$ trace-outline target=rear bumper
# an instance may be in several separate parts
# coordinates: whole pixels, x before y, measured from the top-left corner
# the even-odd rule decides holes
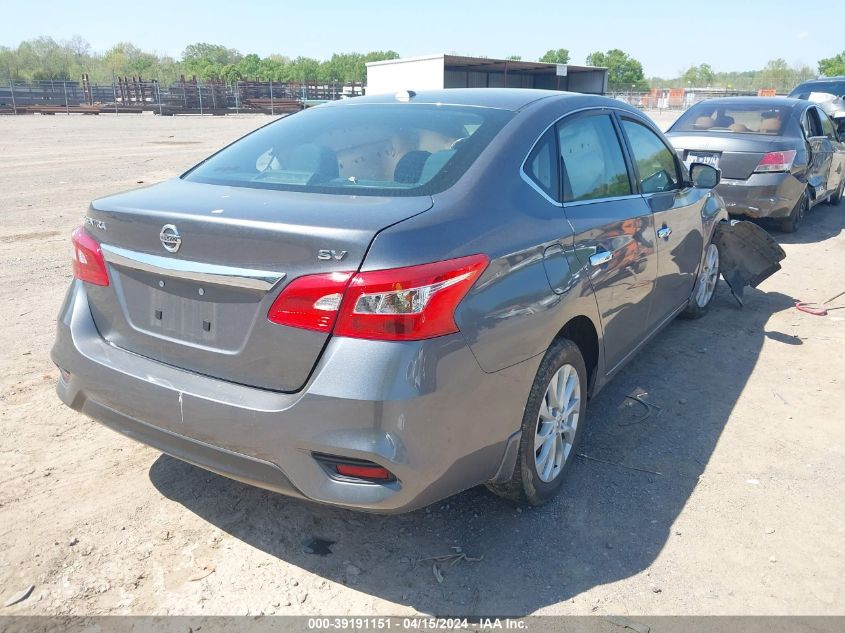
[[[722,179],[716,189],[725,201],[727,212],[732,215],[739,215],[754,218],[780,218],[788,216],[798,203],[806,185],[789,173],[752,174],[747,180]]]
[[[420,507],[483,482],[510,475],[524,406],[540,359],[536,358],[491,375],[483,372],[460,334],[419,342],[384,342],[332,338],[307,384],[299,393],[286,394],[239,385],[175,368],[109,345],[98,333],[91,317],[84,283],[73,282],[58,319],[56,341],[51,354],[55,363],[71,375],[58,381],[57,394],[69,406],[123,434],[190,463],[263,488],[324,503],[379,512],[400,512]],[[314,452],[372,461],[391,470],[398,480],[387,484],[357,483],[335,479],[313,458]]]

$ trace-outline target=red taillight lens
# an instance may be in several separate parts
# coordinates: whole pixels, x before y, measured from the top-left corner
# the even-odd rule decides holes
[[[385,340],[418,340],[440,336],[458,331],[454,318],[455,309],[488,264],[486,255],[474,255],[455,259],[409,267],[359,273],[342,272],[306,276],[295,279],[283,290],[269,311],[268,318],[274,323],[318,331],[331,331],[340,336]]]
[[[335,322],[344,292],[353,274],[352,272],[337,272],[299,277],[287,285],[273,304],[268,314],[269,321],[278,324],[318,331],[330,332]]]
[[[363,479],[389,481],[394,479],[392,473],[383,467],[337,463],[335,467],[337,473],[345,476]]]
[[[797,154],[796,150],[787,150],[781,151],[769,152],[763,155],[755,171],[759,173],[772,172],[777,172],[790,171]]]
[[[344,297],[335,331],[338,336],[385,340],[418,340],[440,336],[459,331],[454,319],[454,310],[489,263],[485,255],[474,255],[456,259],[409,267],[359,273],[351,281]]]
[[[109,286],[109,279],[101,249],[98,243],[80,226],[75,229],[72,234],[72,243],[74,248],[73,265],[73,271],[74,277],[85,282],[101,286]]]

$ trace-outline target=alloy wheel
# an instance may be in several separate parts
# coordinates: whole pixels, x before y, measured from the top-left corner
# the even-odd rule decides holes
[[[717,246],[711,243],[707,249],[699,278],[698,288],[696,292],[696,304],[701,308],[707,307],[713,295],[717,284],[719,272],[719,254]]]
[[[579,419],[581,392],[580,380],[576,370],[571,364],[564,364],[553,375],[541,402],[535,431],[534,446],[535,466],[537,474],[542,481],[548,483],[552,481],[559,475],[571,452]]]

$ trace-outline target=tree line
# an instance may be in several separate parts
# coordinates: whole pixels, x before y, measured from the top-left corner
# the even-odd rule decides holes
[[[787,93],[798,84],[817,75],[813,68],[805,64],[798,64],[791,66],[784,60],[779,58],[768,62],[762,69],[736,72],[715,72],[709,64],[704,63],[687,68],[679,76],[670,79],[652,78],[648,81],[655,87],[662,88],[682,87],[687,88],[711,88],[741,91],[755,91],[761,89],[774,89],[779,93]]]
[[[365,84],[367,62],[398,58],[400,54],[392,50],[363,53],[334,53],[329,59],[323,60],[300,56],[293,58],[276,54],[265,57],[252,53],[245,55],[234,49],[211,43],[195,43],[187,46],[179,59],[143,50],[129,42],[119,42],[103,53],[94,51],[88,42],[78,35],[65,42],[44,36],[21,42],[16,48],[0,46],[0,80],[77,80],[86,73],[94,83],[111,83],[117,76],[136,76],[171,83],[183,75],[190,79],[195,76],[202,81],[271,80],[279,82]],[[612,92],[645,91],[651,88],[692,87],[752,91],[761,88],[773,88],[785,93],[803,80],[816,76],[814,69],[806,65],[789,66],[783,59],[771,60],[763,69],[737,72],[716,72],[706,63],[689,67],[673,78],[645,77],[641,63],[619,48],[594,52],[585,57],[585,65],[608,67],[608,90]],[[827,76],[845,75],[845,50],[840,54],[818,61],[818,73]],[[537,61],[564,64],[571,63],[570,50],[563,48],[549,50]],[[521,55],[511,55],[507,59],[521,61]]]
[[[747,91],[755,91],[762,88],[774,88],[780,93],[790,92],[797,84],[820,75],[829,77],[845,75],[845,51],[837,55],[819,60],[817,64],[817,70],[805,64],[796,64],[791,66],[782,58],[771,60],[760,70],[733,72],[715,72],[709,64],[704,63],[686,68],[677,78],[667,79],[653,77],[648,80],[651,85],[658,88],[687,87],[704,88],[708,87]]]

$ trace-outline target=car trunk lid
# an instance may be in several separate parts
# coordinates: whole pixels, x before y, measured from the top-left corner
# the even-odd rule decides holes
[[[720,169],[723,178],[742,180],[748,179],[758,166],[764,154],[777,151],[796,149],[794,140],[779,136],[724,132],[710,132],[705,134],[694,134],[672,133],[667,135],[675,148],[679,158],[688,165],[693,162],[704,162],[712,164]]]
[[[272,303],[287,284],[301,275],[357,270],[376,232],[432,207],[430,196],[390,197],[314,194],[221,186],[176,180],[94,201],[85,222],[87,231],[100,242],[111,280],[109,287],[87,286],[92,315],[102,336],[115,346],[178,367],[233,382],[282,391],[296,391],[306,382],[330,334],[278,325],[266,319]]]

